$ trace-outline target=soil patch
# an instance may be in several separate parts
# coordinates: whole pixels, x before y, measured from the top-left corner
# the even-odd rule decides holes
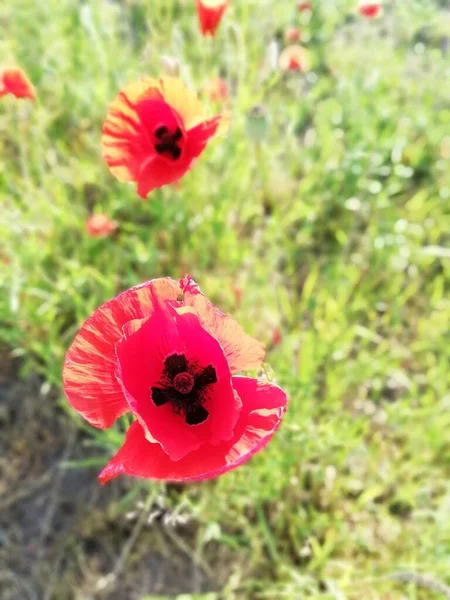
[[[207,573],[195,560],[195,524],[170,523],[162,510],[142,506],[147,493],[138,491],[132,502],[134,509],[118,510],[118,500],[122,502],[128,493],[136,488],[130,480],[123,479],[103,487],[96,480],[99,468],[63,469],[61,462],[91,457],[96,453],[91,446],[86,446],[86,438],[57,406],[56,393],[42,394],[42,380],[35,375],[22,382],[18,377],[18,364],[10,359],[8,352],[0,348],[0,596],[4,600],[73,600],[77,599],[140,600],[146,595],[158,594],[170,597],[180,593],[198,593],[217,589],[220,582]],[[153,512],[150,525],[148,517]]]

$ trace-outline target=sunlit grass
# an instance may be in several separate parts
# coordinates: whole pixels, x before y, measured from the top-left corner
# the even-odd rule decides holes
[[[192,274],[212,300],[270,346],[267,357],[275,378],[290,394],[290,406],[282,427],[266,450],[240,469],[213,482],[188,486],[175,501],[186,502],[199,527],[199,551],[208,562],[207,540],[213,538],[231,549],[236,561],[223,567],[230,575],[225,598],[441,598],[443,594],[395,578],[400,571],[431,575],[450,584],[449,483],[449,272],[450,124],[448,35],[441,24],[449,16],[434,3],[396,2],[377,23],[358,22],[351,2],[322,2],[308,23],[295,12],[295,1],[233,2],[214,41],[200,37],[193,2],[165,0],[119,2],[60,0],[37,2],[6,0],[0,8],[0,23],[8,26],[0,44],[1,61],[17,61],[34,81],[39,97],[36,105],[3,99],[0,105],[0,336],[56,387],[60,388],[63,356],[81,322],[101,303],[132,285],[159,276]],[[208,78],[224,69],[232,94],[232,129],[227,137],[212,144],[178,188],[169,187],[153,192],[145,203],[136,196],[135,188],[114,180],[100,158],[100,130],[107,106],[121,85],[143,74],[158,75],[163,54],[179,59],[183,78],[200,91]],[[267,46],[281,30],[296,22],[304,33],[312,62],[311,74],[282,77],[270,68]],[[91,211],[104,212],[120,223],[116,236],[98,241],[85,236],[85,223]],[[256,104],[264,104],[270,122],[266,139],[260,146],[247,137],[247,113]],[[119,432],[92,432],[108,458],[120,442]],[[281,343],[274,348],[269,344],[275,327],[281,331]]]

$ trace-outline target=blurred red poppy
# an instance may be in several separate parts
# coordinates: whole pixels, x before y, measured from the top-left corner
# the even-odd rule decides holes
[[[311,3],[309,2],[299,2],[297,5],[297,11],[299,12],[308,11],[312,11],[313,8]]]
[[[119,224],[114,220],[110,220],[108,216],[104,214],[97,214],[90,216],[86,224],[86,230],[89,236],[94,237],[102,238],[107,237],[117,230]]]
[[[377,2],[363,1],[358,6],[360,14],[365,17],[371,19],[378,17],[381,11],[381,3]]]
[[[279,346],[282,340],[282,335],[280,330],[279,327],[275,327],[272,332],[271,342],[273,347],[275,347]]]
[[[216,77],[216,78],[208,80],[204,88],[205,95],[209,98],[210,101],[215,103],[226,102],[229,98],[229,91],[226,81],[221,77]]]
[[[201,31],[204,36],[210,35],[215,36],[216,31],[224,13],[228,6],[228,0],[196,0],[197,10]]]
[[[0,97],[10,94],[14,95],[17,98],[28,98],[34,100],[36,96],[35,91],[31,83],[23,71],[18,68],[6,68],[1,70],[0,71]]]
[[[286,42],[291,44],[294,43],[298,42],[300,38],[300,30],[296,27],[290,27],[285,31],[285,38]]]
[[[307,50],[299,45],[292,45],[285,48],[281,53],[279,59],[279,65],[281,70],[285,72],[290,71],[298,71],[307,72],[309,69],[309,60]]]
[[[219,115],[212,118],[207,117],[195,94],[185,86],[180,79],[169,77],[163,77],[159,79],[145,78],[123,89],[113,101],[108,110],[103,128],[102,145],[102,154],[113,175],[122,181],[136,181],[139,196],[145,198],[151,190],[179,181],[190,168],[194,160],[201,154],[212,137],[226,128],[226,119]]]
[[[167,278],[157,279],[128,290],[100,307],[83,325],[67,353],[63,372],[64,388],[70,403],[90,424],[100,428],[110,427],[118,417],[130,411],[136,418],[128,431],[123,445],[98,477],[104,483],[122,473],[139,477],[177,481],[186,481],[214,477],[236,467],[247,460],[268,442],[279,425],[288,401],[283,390],[272,384],[241,376],[231,376],[236,372],[259,367],[264,357],[264,345],[246,334],[232,318],[222,313],[208,301],[191,278],[187,277],[179,282]]]

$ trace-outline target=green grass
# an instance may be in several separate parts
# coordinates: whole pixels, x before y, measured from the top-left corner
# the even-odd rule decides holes
[[[130,286],[158,276],[192,274],[212,300],[269,345],[267,356],[275,380],[289,391],[290,403],[283,425],[271,444],[247,465],[212,482],[188,486],[179,495],[199,525],[198,550],[207,562],[210,537],[233,551],[224,598],[349,599],[437,599],[446,597],[411,575],[410,582],[394,578],[399,572],[427,575],[450,586],[450,464],[449,327],[450,135],[448,17],[442,3],[397,1],[378,22],[360,22],[352,2],[320,2],[309,23],[301,23],[293,0],[233,1],[214,41],[199,36],[193,1],[157,0],[148,1],[2,0],[0,60],[20,63],[37,87],[38,101],[35,105],[8,98],[0,102],[0,336],[52,385],[61,388],[62,359],[81,322],[100,304]],[[100,157],[100,133],[107,106],[120,87],[143,74],[159,75],[162,54],[179,58],[183,79],[199,90],[207,79],[224,68],[233,95],[230,135],[212,144],[177,189],[170,187],[153,192],[145,203],[137,197],[134,187],[114,181]],[[282,77],[265,63],[269,41],[287,25],[299,22],[312,57],[312,74]],[[115,237],[99,241],[85,236],[85,222],[90,211],[105,212],[121,224]],[[246,115],[252,106],[262,102],[270,118],[267,138],[259,148],[246,135]],[[120,442],[118,431],[92,433],[108,458]],[[273,328],[281,329],[282,344],[270,346]],[[243,290],[242,302],[236,303],[236,288]]]

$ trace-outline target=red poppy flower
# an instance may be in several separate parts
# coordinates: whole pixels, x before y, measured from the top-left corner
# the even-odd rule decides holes
[[[289,27],[285,32],[285,38],[286,42],[292,44],[298,42],[300,38],[300,30],[296,27]]]
[[[364,1],[359,3],[359,11],[361,15],[367,18],[371,19],[375,18],[380,15],[381,9],[381,3],[377,2]]]
[[[118,224],[116,220],[110,220],[108,216],[104,214],[96,214],[89,217],[89,218],[86,224],[86,230],[89,236],[102,238],[107,237],[117,230]]]
[[[305,72],[309,70],[309,58],[306,49],[299,45],[292,45],[285,48],[281,53],[279,59],[279,65],[281,70],[285,72],[290,71],[300,71]]]
[[[197,8],[201,31],[204,36],[210,35],[214,37],[218,26],[224,13],[228,6],[228,0],[196,0]]]
[[[279,346],[282,341],[282,335],[280,330],[279,327],[275,327],[272,332],[271,341],[273,347],[275,347]]]
[[[313,8],[311,3],[309,2],[299,2],[297,5],[297,11],[299,12],[308,11],[312,11]]]
[[[0,97],[11,94],[18,98],[29,98],[34,100],[36,96],[35,91],[31,83],[23,71],[18,68],[7,68],[0,71]]]
[[[205,84],[204,92],[211,102],[218,103],[227,101],[229,97],[229,90],[227,85],[224,79],[220,77],[215,78],[210,80]]]
[[[82,326],[66,356],[63,374],[65,392],[71,405],[91,424],[100,428],[109,427],[120,416],[130,411],[136,418],[127,433],[124,444],[98,477],[103,484],[121,473],[141,477],[177,481],[203,479],[216,476],[240,465],[266,444],[278,427],[287,402],[285,393],[277,386],[250,378],[231,375],[236,372],[259,367],[264,357],[264,346],[246,334],[232,318],[222,313],[205,298],[191,277],[186,277],[178,283],[168,278],[157,279],[128,290],[100,307]]]
[[[139,196],[145,198],[151,190],[177,181],[182,178],[191,167],[193,162],[203,151],[211,138],[225,128],[226,122],[223,116],[207,117],[195,94],[191,91],[177,78],[163,77],[158,80],[146,78],[123,89],[110,105],[103,128],[102,145],[102,154],[113,175],[122,181],[136,181]]]

